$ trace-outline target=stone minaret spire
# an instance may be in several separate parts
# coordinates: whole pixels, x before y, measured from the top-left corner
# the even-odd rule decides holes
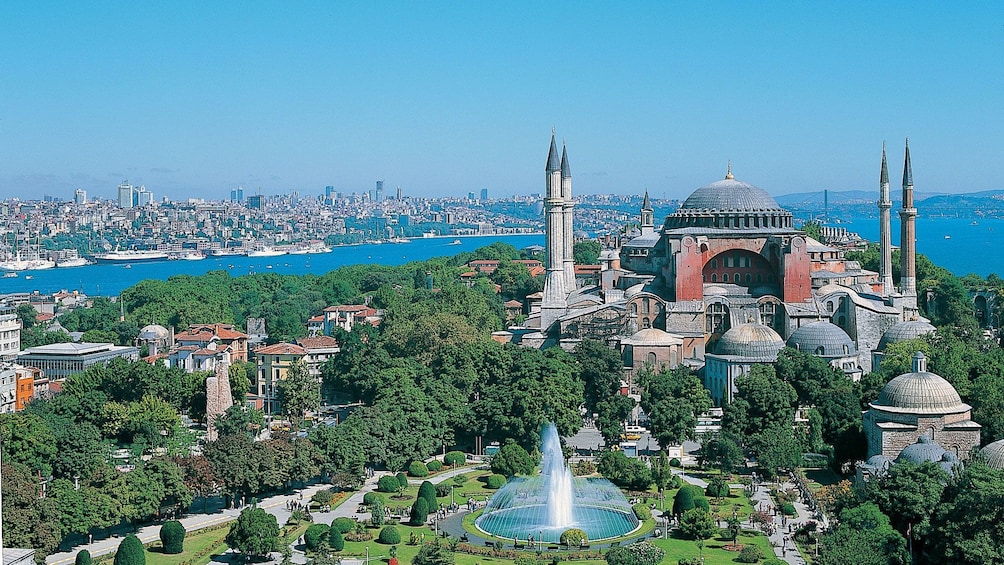
[[[647,189],[646,189],[641,209],[640,224],[641,234],[645,235],[653,233],[654,229],[654,211],[651,205],[649,195]]]
[[[541,331],[546,332],[553,322],[564,313],[566,305],[566,296],[564,280],[564,201],[562,189],[561,166],[553,130],[546,166],[545,222],[546,248],[546,275],[541,306]]]
[[[564,245],[563,258],[563,268],[566,292],[573,292],[576,288],[573,252],[574,241],[573,224],[573,211],[574,205],[572,197],[572,181],[566,148],[563,142],[560,167],[561,175],[561,187],[563,202],[562,210],[563,222],[563,241]]]
[[[886,154],[885,143],[883,143],[880,179],[880,197],[878,203],[880,214],[880,276],[883,289],[882,294],[886,297],[894,291],[892,272],[891,231],[891,216],[890,212],[892,204],[889,191],[890,187]]]
[[[900,212],[901,224],[901,279],[902,293],[910,306],[916,307],[916,257],[916,230],[915,223],[917,211],[914,205],[914,200],[912,170],[908,138],[906,143],[902,190],[902,208]]]

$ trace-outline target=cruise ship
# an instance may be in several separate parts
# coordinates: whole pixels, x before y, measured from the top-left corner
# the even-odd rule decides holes
[[[127,250],[123,251],[116,251],[95,255],[95,259],[99,262],[108,263],[139,262],[148,261],[166,260],[169,256],[168,253],[154,250]]]
[[[39,258],[23,260],[19,252],[14,259],[0,262],[0,270],[11,271],[42,270],[52,268],[56,266],[55,262],[48,260]]]
[[[271,257],[285,255],[287,251],[278,249],[268,246],[263,246],[247,252],[247,256],[252,258]]]

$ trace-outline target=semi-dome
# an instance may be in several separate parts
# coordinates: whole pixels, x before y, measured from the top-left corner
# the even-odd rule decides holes
[[[836,357],[857,355],[857,350],[855,344],[843,329],[827,321],[816,321],[797,328],[787,340],[787,345],[806,353],[826,357]]]
[[[956,389],[946,380],[940,376],[926,370],[926,358],[919,351],[914,357],[914,371],[897,376],[884,386],[878,398],[872,405],[876,409],[888,412],[920,414],[936,414],[941,415],[965,412],[972,408],[968,405],[963,403]]]
[[[770,327],[757,323],[746,323],[737,325],[724,333],[719,340],[716,351],[720,355],[727,355],[751,358],[765,362],[771,362],[776,361],[778,353],[785,345],[783,339]]]
[[[921,320],[913,320],[898,323],[894,325],[885,332],[881,338],[877,350],[884,351],[887,346],[891,344],[918,338],[932,333],[937,329],[927,321]]]
[[[665,228],[713,228],[735,230],[793,230],[792,214],[779,206],[775,199],[764,190],[751,184],[733,179],[731,171],[724,180],[717,181],[697,189],[684,201],[680,208],[666,218]]]
[[[1002,439],[989,444],[980,450],[980,455],[989,467],[999,470],[1004,468],[1004,439]]]

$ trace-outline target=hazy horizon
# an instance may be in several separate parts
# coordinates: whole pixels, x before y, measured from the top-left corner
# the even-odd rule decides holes
[[[491,197],[542,193],[546,153],[552,126],[567,144],[576,194],[650,194],[655,198],[682,199],[695,189],[724,176],[729,159],[736,177],[773,194],[876,189],[882,141],[887,141],[892,186],[900,184],[904,138],[909,136],[918,192],[972,192],[1002,188],[989,169],[1004,155],[1002,92],[1003,5],[743,4],[497,4],[441,3],[418,6],[359,3],[96,5],[57,3],[11,5],[0,40],[6,88],[0,90],[0,198],[70,197],[80,187],[91,196],[112,199],[120,181],[146,186],[156,197],[224,199],[240,184],[246,193],[318,195],[327,184],[344,193],[369,191],[382,178],[388,196],[400,185],[405,195],[461,196],[487,188]]]

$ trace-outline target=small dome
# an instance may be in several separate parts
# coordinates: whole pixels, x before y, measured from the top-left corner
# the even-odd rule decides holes
[[[996,470],[1004,469],[1004,439],[989,444],[980,450],[980,454],[988,466]]]
[[[897,463],[906,461],[918,464],[926,462],[941,462],[947,453],[947,451],[939,445],[935,443],[927,436],[919,436],[917,442],[903,449],[896,459]]]
[[[768,362],[776,361],[778,353],[784,346],[784,342],[778,334],[771,328],[758,323],[746,323],[735,326],[724,333],[718,341],[717,354],[722,355],[728,355],[751,358]]]
[[[787,345],[806,353],[823,357],[836,357],[857,355],[856,345],[843,329],[827,321],[818,321],[807,324],[796,329],[787,340]]]
[[[680,339],[675,336],[657,328],[647,328],[639,331],[628,338],[622,340],[622,344],[638,346],[656,346],[673,345],[681,343]]]
[[[963,403],[957,391],[948,381],[936,374],[926,371],[926,361],[923,355],[919,353],[914,356],[915,371],[898,376],[887,383],[872,406],[883,411],[890,412],[925,414],[951,414],[963,412],[972,408]]]
[[[933,325],[926,321],[920,320],[915,320],[897,323],[886,331],[883,335],[879,343],[877,350],[882,351],[890,344],[915,339],[928,334],[933,333],[936,329]]]
[[[707,185],[697,189],[685,200],[680,209],[727,211],[783,211],[774,198],[764,190],[751,184],[732,179],[725,179]]]
[[[145,326],[141,329],[138,335],[139,339],[147,341],[164,340],[168,339],[170,335],[169,330],[163,326],[155,324]]]

